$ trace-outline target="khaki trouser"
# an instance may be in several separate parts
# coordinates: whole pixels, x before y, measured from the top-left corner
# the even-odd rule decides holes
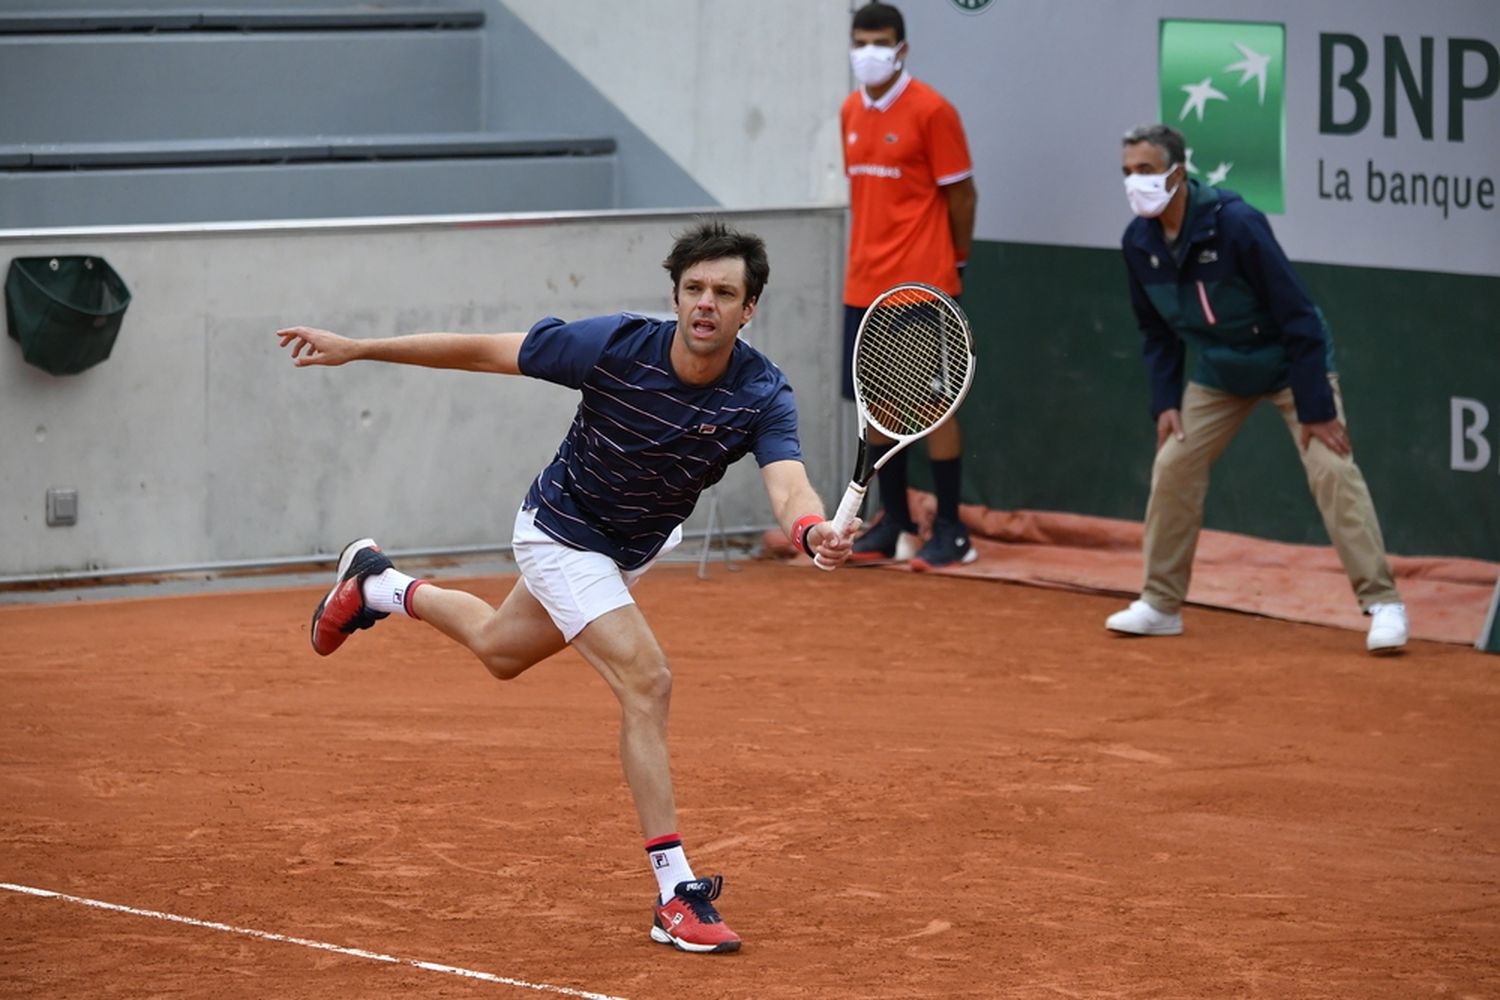
[[[1151,494],[1145,518],[1144,549],[1146,580],[1141,597],[1157,611],[1176,614],[1186,598],[1212,466],[1259,402],[1268,398],[1282,415],[1301,458],[1316,506],[1363,610],[1374,604],[1401,601],[1386,557],[1381,531],[1368,487],[1352,456],[1339,456],[1314,438],[1305,450],[1300,447],[1300,429],[1290,388],[1266,396],[1242,397],[1190,382],[1185,391],[1181,411],[1185,441],[1170,435],[1154,457]],[[1343,408],[1336,375],[1330,377],[1339,419],[1343,420]]]

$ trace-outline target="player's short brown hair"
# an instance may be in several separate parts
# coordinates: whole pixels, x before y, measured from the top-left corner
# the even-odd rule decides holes
[[[747,303],[757,301],[769,278],[769,264],[764,240],[754,234],[733,229],[720,220],[708,218],[678,237],[671,251],[661,265],[670,273],[675,293],[683,273],[693,265],[707,261],[728,258],[737,258],[743,261]]]

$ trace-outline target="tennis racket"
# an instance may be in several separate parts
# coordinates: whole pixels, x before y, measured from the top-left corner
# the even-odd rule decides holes
[[[833,527],[841,534],[857,515],[870,483],[880,468],[901,450],[930,433],[958,409],[973,382],[976,357],[970,323],[958,303],[938,288],[918,283],[903,283],[883,292],[866,310],[857,331],[853,352],[853,383],[860,427],[855,471],[833,518]],[[889,439],[893,445],[876,461],[872,461],[872,432]],[[818,557],[816,564],[825,571],[837,568]]]

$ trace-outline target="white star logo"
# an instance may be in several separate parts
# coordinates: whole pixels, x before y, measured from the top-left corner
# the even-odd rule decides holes
[[[1227,163],[1221,161],[1215,169],[1208,174],[1207,179],[1207,183],[1211,185],[1216,186],[1223,182],[1227,177],[1233,166],[1233,162]]]
[[[1189,95],[1179,115],[1179,120],[1184,119],[1192,111],[1197,110],[1199,122],[1203,120],[1206,101],[1214,99],[1228,101],[1227,96],[1214,88],[1211,81],[1213,78],[1209,77],[1196,84],[1183,85],[1181,89]]]
[[[1197,167],[1192,163],[1193,149],[1189,147],[1185,149],[1185,157],[1184,166],[1186,172],[1195,174],[1199,172]]]
[[[1243,59],[1224,67],[1224,71],[1229,72],[1237,70],[1242,73],[1238,84],[1242,86],[1253,78],[1258,82],[1260,104],[1264,103],[1267,80],[1267,71],[1271,56],[1260,53],[1236,41],[1233,46],[1243,55]]]

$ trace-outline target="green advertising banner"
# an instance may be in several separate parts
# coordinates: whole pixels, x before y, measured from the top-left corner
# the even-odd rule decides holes
[[[1187,20],[1163,20],[1160,27],[1159,70],[1161,121],[1182,131],[1186,140],[1188,173],[1203,183],[1231,188],[1264,213],[1284,212],[1285,136],[1285,31],[1281,24]]]

